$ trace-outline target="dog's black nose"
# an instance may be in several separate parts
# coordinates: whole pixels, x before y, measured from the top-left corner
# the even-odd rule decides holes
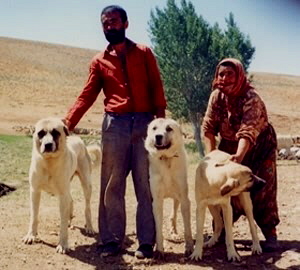
[[[162,145],[163,135],[156,135],[155,137],[156,143],[157,145],[161,145],[161,143]]]
[[[52,152],[52,148],[53,144],[51,143],[46,143],[45,146],[45,152]]]
[[[251,188],[250,187],[251,191],[257,191],[255,192],[259,191],[265,186],[266,182],[265,180],[255,175],[252,175],[253,183],[253,184]]]

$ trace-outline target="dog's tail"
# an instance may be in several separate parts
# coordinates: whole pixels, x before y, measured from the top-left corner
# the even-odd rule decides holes
[[[99,168],[100,168],[102,160],[102,153],[100,145],[96,144],[92,144],[87,146],[87,151],[90,157],[91,161],[92,169]]]

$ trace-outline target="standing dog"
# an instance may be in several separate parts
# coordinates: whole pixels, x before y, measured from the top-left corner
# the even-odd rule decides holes
[[[196,214],[196,226],[197,228],[195,248],[191,258],[197,260],[202,259],[203,241],[203,231],[206,207],[208,207],[213,217],[215,227],[213,235],[208,242],[205,243],[205,246],[211,247],[217,242],[222,230],[224,221],[226,236],[227,256],[228,260],[236,261],[240,261],[240,257],[236,251],[234,246],[232,230],[233,217],[232,215],[231,196],[237,196],[239,203],[243,209],[248,220],[253,242],[252,249],[252,253],[260,254],[262,250],[260,246],[252,210],[252,203],[249,191],[250,188],[261,188],[265,183],[265,181],[253,175],[251,170],[247,167],[229,160],[230,155],[219,150],[214,150],[207,155],[200,163],[196,171],[195,188],[195,194],[197,207]],[[222,220],[221,211],[222,210],[223,218]]]
[[[93,233],[90,204],[91,194],[92,189],[91,182],[91,162],[86,148],[83,142],[79,137],[73,136],[68,136],[67,128],[61,120],[56,118],[46,118],[37,122],[33,136],[33,145],[31,163],[29,173],[30,193],[31,205],[29,231],[23,240],[26,244],[30,244],[38,240],[37,236],[38,216],[41,194],[41,190],[57,195],[59,199],[60,219],[60,236],[59,243],[56,249],[58,253],[65,253],[68,249],[68,224],[72,217],[73,213],[73,203],[70,191],[70,183],[74,175],[77,174],[81,182],[85,198],[85,207],[86,229],[87,233]]]
[[[145,143],[145,147],[149,154],[149,166],[150,186],[153,199],[153,210],[156,226],[156,250],[158,256],[163,257],[164,248],[163,247],[163,235],[162,231],[163,223],[163,202],[164,198],[169,197],[173,198],[174,204],[173,214],[171,218],[171,224],[173,232],[176,233],[176,216],[178,207],[180,202],[184,226],[185,246],[185,254],[187,255],[191,254],[193,246],[190,219],[190,201],[188,197],[187,172],[186,155],[184,147],[181,129],[175,120],[169,119],[157,118],[149,124]]]

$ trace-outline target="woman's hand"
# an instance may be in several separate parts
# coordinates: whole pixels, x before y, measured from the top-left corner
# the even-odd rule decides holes
[[[245,156],[236,155],[238,154],[234,154],[230,156],[230,160],[237,163],[241,163],[244,157]]]
[[[205,133],[207,134],[204,134],[204,138],[205,152],[207,154],[216,149],[216,140],[214,135],[209,133]]]
[[[250,147],[250,143],[249,140],[245,139],[246,138],[241,138],[239,141],[237,150],[235,154],[231,155],[230,160],[235,161],[233,162],[241,163],[243,161],[244,157],[248,151]]]

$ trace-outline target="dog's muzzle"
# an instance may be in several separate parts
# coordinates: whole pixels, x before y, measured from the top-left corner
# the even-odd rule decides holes
[[[253,174],[252,175],[253,185],[250,187],[248,191],[252,191],[256,192],[259,191],[265,186],[266,182],[265,180]]]
[[[166,144],[166,145],[164,144],[163,135],[157,134],[159,135],[155,135],[155,145],[156,149],[160,150],[167,149],[171,147],[171,143]]]
[[[155,145],[160,146],[164,145],[163,144],[163,135],[155,135]]]
[[[53,150],[53,143],[46,143],[44,146],[44,152],[52,152]]]

